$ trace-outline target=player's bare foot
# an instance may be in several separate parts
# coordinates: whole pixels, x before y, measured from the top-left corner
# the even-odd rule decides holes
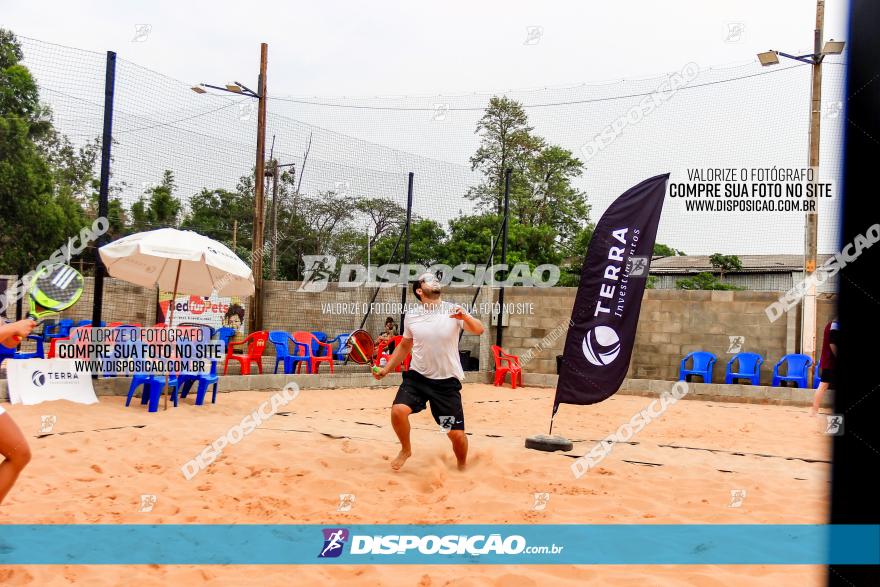
[[[401,450],[395,459],[391,463],[391,468],[394,470],[399,470],[403,466],[407,459],[411,457],[412,454],[411,451],[407,451]]]
[[[461,471],[465,471],[466,469],[467,464],[466,461],[458,461],[457,466],[458,470]]]

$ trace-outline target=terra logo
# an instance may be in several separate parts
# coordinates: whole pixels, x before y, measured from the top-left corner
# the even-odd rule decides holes
[[[322,530],[324,538],[322,549],[317,558],[335,558],[341,556],[345,544],[348,540],[350,534],[348,529],[344,528],[326,528]]]
[[[609,364],[615,360],[619,353],[621,348],[619,337],[615,330],[607,326],[597,326],[587,331],[582,343],[582,351],[588,361],[594,365],[599,366],[604,366]]]
[[[32,375],[32,382],[35,386],[40,387],[44,385],[46,380],[45,374],[41,371],[35,370]]]

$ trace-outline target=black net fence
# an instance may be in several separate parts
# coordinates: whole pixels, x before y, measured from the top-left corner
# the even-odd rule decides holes
[[[262,215],[265,229],[262,247],[262,311],[256,326],[266,332],[314,333],[315,354],[337,353],[332,364],[340,385],[366,371],[344,359],[340,336],[362,327],[375,337],[399,334],[403,305],[416,302],[406,283],[426,267],[446,274],[481,275],[480,267],[500,262],[504,168],[512,168],[507,264],[521,263],[538,280],[540,266],[545,285],[576,286],[591,228],[615,197],[649,176],[667,172],[683,183],[692,169],[776,169],[808,167],[810,67],[800,64],[761,68],[756,62],[725,68],[700,68],[693,64],[655,78],[566,87],[451,96],[321,97],[273,95],[270,52],[266,128],[265,207],[254,210],[258,100],[245,94],[192,86],[120,58],[116,61],[107,240],[166,226],[194,231],[220,241],[252,265],[255,214]],[[70,218],[79,228],[96,220],[104,113],[106,55],[19,37],[23,64],[31,73],[55,143],[45,147],[57,193],[65,192],[76,209]],[[743,214],[696,212],[670,199],[657,238],[669,254],[803,255],[804,214]],[[446,289],[445,298],[471,307],[488,328],[484,336],[465,335],[461,344],[465,369],[491,370],[500,279],[511,273],[490,272],[489,284],[479,289],[464,278]],[[820,181],[838,184],[844,123],[844,69],[840,57],[826,59],[824,67]],[[148,325],[163,322],[172,294],[108,279],[104,284],[102,320]],[[234,329],[234,341],[248,338],[250,298],[177,294],[177,322],[193,322]],[[58,235],[73,228],[62,224],[36,247],[3,257],[0,271],[10,284],[32,269],[52,250],[66,243]],[[92,318],[94,243],[90,242],[69,261],[88,277],[84,299],[62,317],[76,321]],[[819,207],[819,253],[838,250],[838,203],[832,198]],[[561,305],[540,328],[549,336],[567,316]],[[268,343],[263,371],[275,370],[275,347]],[[413,185],[410,223],[406,223],[410,173]],[[545,287],[515,299],[543,299]],[[516,309],[507,324],[514,329],[521,321]],[[257,89],[253,75],[240,81]],[[208,80],[221,87],[232,80]],[[325,360],[318,372],[330,372]]]

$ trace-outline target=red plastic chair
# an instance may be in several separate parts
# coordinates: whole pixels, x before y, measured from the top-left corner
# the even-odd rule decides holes
[[[309,372],[313,374],[317,374],[321,363],[328,363],[332,374],[334,369],[333,345],[319,340],[310,332],[302,331],[298,331],[293,333],[292,337],[296,343],[301,343],[295,346],[299,349],[305,346],[307,350],[307,356],[309,363]],[[296,370],[299,371],[299,363]]]
[[[229,361],[233,360],[239,363],[242,375],[246,375],[250,374],[250,363],[256,362],[260,374],[262,374],[262,357],[269,334],[267,331],[258,331],[252,333],[242,341],[238,342],[234,342],[230,341],[228,347],[224,364],[224,375],[227,374]],[[234,347],[247,345],[246,353],[239,355],[233,353]]]
[[[70,341],[70,337],[65,337],[61,338],[51,338],[48,353],[46,358],[55,358],[57,353],[56,348],[56,344],[59,342],[63,342]]]
[[[393,352],[386,352],[386,348],[393,344],[395,348],[402,342],[402,335],[398,335],[389,339],[380,341],[376,351],[376,356],[374,360],[374,366],[381,366],[382,359],[389,360]],[[395,372],[401,372],[401,370],[409,370],[411,358],[411,352],[405,358],[395,369]]]
[[[491,346],[495,361],[495,372],[494,385],[499,386],[503,385],[505,376],[509,373],[511,377],[511,383],[512,389],[516,389],[518,383],[522,387],[522,370],[519,361],[519,357],[504,352],[502,348],[496,345]]]

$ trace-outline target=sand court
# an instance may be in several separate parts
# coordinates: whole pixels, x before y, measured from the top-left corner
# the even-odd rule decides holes
[[[413,456],[398,473],[389,467],[399,448],[389,422],[389,407],[396,388],[305,390],[187,481],[180,468],[270,398],[271,392],[223,393],[215,405],[194,406],[188,397],[179,408],[152,414],[135,402],[127,409],[122,397],[102,397],[94,407],[56,401],[35,406],[12,406],[8,409],[31,442],[33,459],[2,507],[3,523],[296,524],[415,523],[678,524],[813,524],[828,520],[830,442],[804,408],[681,399],[627,442],[617,444],[604,460],[579,479],[571,472],[572,456],[525,450],[524,437],[546,431],[554,390],[541,388],[510,389],[466,383],[463,394],[470,447],[469,470],[459,473],[446,436],[426,412],[412,416]],[[821,567],[747,566],[638,567],[516,566],[354,567],[149,566],[137,569],[145,584],[285,584],[293,574],[311,583],[332,579],[354,584],[423,585],[537,585],[543,579],[558,584],[644,584],[648,571],[653,585],[819,585],[825,573]],[[553,431],[574,440],[573,457],[582,455],[651,402],[651,398],[619,394],[596,406],[561,406]],[[58,567],[24,566],[0,568],[3,585],[64,585],[76,578],[94,585],[115,584],[127,572],[125,567]],[[51,431],[40,432],[42,416],[55,416]]]

